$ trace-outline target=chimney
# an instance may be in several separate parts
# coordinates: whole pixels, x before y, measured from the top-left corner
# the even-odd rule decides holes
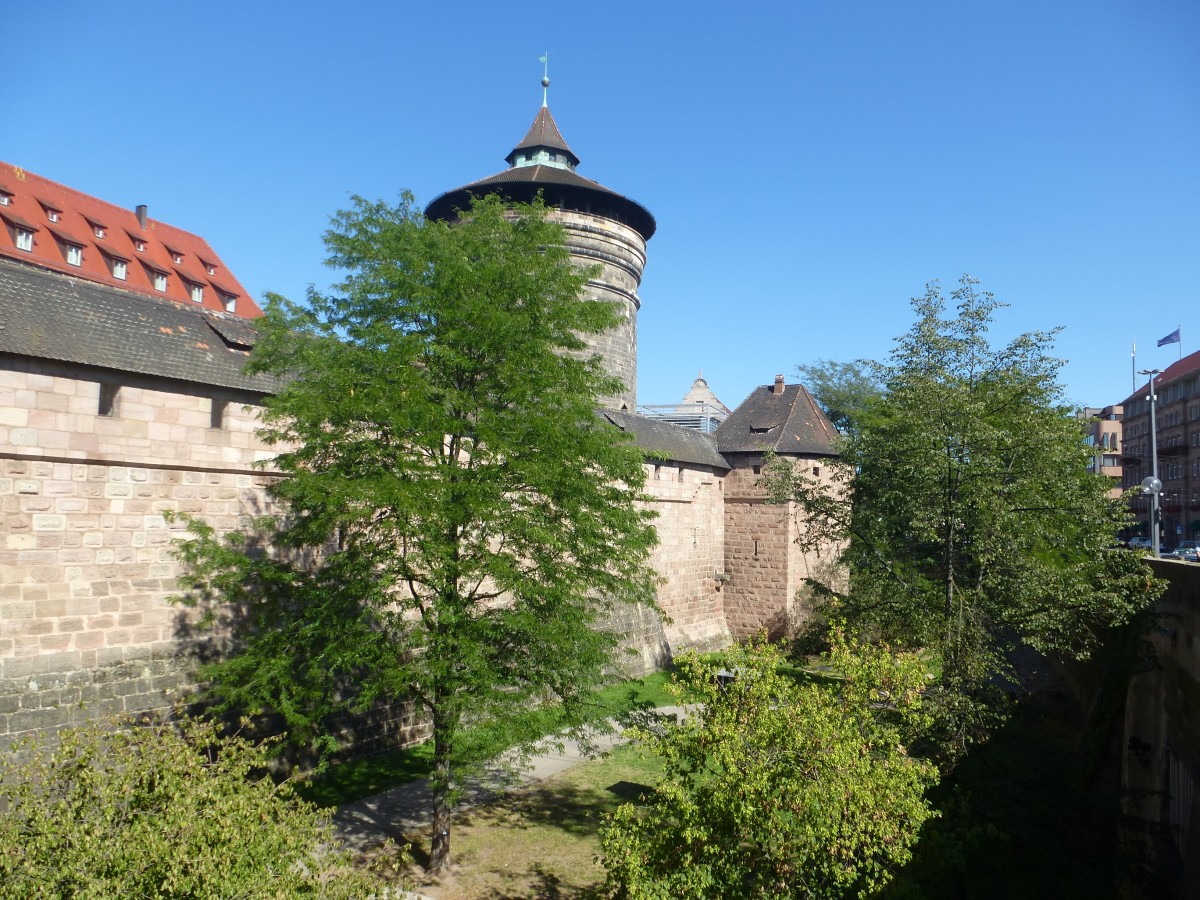
[[[147,217],[147,207],[144,203],[137,206],[135,210],[139,225],[142,230],[145,230]]]
[[[772,390],[772,394],[779,395],[784,393],[785,387],[783,374],[777,374],[775,377],[775,381]]]

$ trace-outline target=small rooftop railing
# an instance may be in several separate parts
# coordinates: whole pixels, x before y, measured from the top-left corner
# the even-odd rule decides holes
[[[707,433],[713,432],[728,417],[728,412],[722,408],[710,404],[699,403],[689,404],[640,405],[637,412],[644,417],[663,420],[679,426]]]

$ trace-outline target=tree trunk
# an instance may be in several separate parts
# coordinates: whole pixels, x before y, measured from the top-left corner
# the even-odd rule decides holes
[[[434,875],[440,875],[448,871],[450,856],[450,840],[451,808],[447,800],[446,791],[435,791],[433,800],[434,804],[429,872]]]
[[[450,858],[450,833],[452,809],[449,798],[452,785],[451,754],[452,728],[445,710],[439,709],[440,704],[435,700],[433,715],[434,768],[430,783],[433,799],[433,813],[430,860],[428,871],[435,876],[448,871]]]

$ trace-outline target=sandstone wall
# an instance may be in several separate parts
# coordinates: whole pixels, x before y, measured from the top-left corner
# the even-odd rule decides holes
[[[246,527],[252,517],[272,511],[263,489],[275,477],[251,466],[271,452],[253,435],[255,415],[230,395],[203,396],[166,381],[132,377],[116,391],[112,415],[99,415],[101,394],[115,387],[50,365],[47,372],[0,370],[0,513],[4,525],[0,555],[0,742],[8,743],[26,733],[61,726],[81,716],[168,708],[188,682],[194,663],[188,654],[203,649],[204,637],[194,632],[194,614],[168,603],[180,571],[171,554],[171,542],[183,526],[165,522],[166,510],[196,514],[223,531]],[[214,421],[214,401],[222,412]]]
[[[725,559],[729,580],[724,587],[726,620],[732,636],[739,639],[748,637],[765,628],[772,636],[779,636],[786,631],[789,581],[786,563],[790,550],[790,532],[787,508],[766,503],[762,491],[755,485],[758,477],[750,468],[735,468],[727,475],[725,487]]]
[[[1164,896],[1200,898],[1200,565],[1163,560],[1150,562],[1157,576],[1170,580],[1166,594],[1158,601],[1153,627],[1148,635],[1157,665],[1133,677],[1128,689],[1122,744],[1122,800],[1125,813],[1151,826],[1129,829],[1133,838],[1146,841],[1152,866],[1164,889]]]
[[[793,631],[800,628],[811,619],[815,601],[813,582],[845,591],[848,587],[848,573],[839,563],[839,558],[844,547],[823,542],[817,549],[805,549],[799,539],[806,537],[804,512],[793,503],[787,507],[789,517],[788,580],[787,595],[789,599],[787,610],[788,627]],[[792,459],[793,464],[804,474],[819,481],[831,490],[839,489],[832,479],[833,471],[828,458],[801,458]]]
[[[41,371],[0,370],[0,732],[0,747],[33,732],[52,730],[91,715],[168,709],[190,684],[197,657],[213,652],[210,635],[195,630],[195,612],[170,604],[180,570],[170,551],[183,526],[165,520],[166,511],[182,512],[204,519],[219,531],[248,530],[253,517],[275,512],[265,490],[279,475],[254,467],[273,453],[254,435],[257,414],[245,395],[207,394],[185,384],[130,376],[122,383],[102,382],[103,372],[45,365]],[[647,608],[619,610],[606,625],[622,634],[633,653],[620,660],[627,673],[638,676],[668,663],[672,650],[693,646],[712,648],[728,642],[723,603],[723,495],[720,475],[709,468],[652,463],[647,488],[657,511],[661,543],[651,560],[664,579],[658,596],[670,624]],[[420,727],[405,710],[395,710],[386,724],[404,736],[418,736]],[[114,394],[111,415],[100,415],[102,393]]]
[[[732,637],[741,639],[752,636],[763,630],[775,639],[789,633],[812,615],[807,583],[808,577],[838,578],[830,573],[836,548],[822,554],[802,550],[795,542],[803,526],[802,514],[793,503],[773,504],[767,502],[765,490],[759,485],[764,458],[757,454],[731,454],[734,467],[725,477],[725,560],[729,580],[725,588],[725,615]],[[811,474],[816,468],[819,479],[828,482],[830,474],[827,460],[820,458],[794,458],[792,462]]]
[[[551,217],[566,228],[568,249],[581,265],[600,267],[599,273],[589,281],[586,291],[589,298],[615,302],[623,316],[623,323],[605,334],[585,337],[592,350],[604,357],[609,373],[621,378],[627,388],[622,394],[606,402],[615,409],[636,410],[637,358],[637,315],[641,302],[637,294],[646,262],[646,242],[637,231],[611,219],[579,212],[552,210]]]
[[[652,565],[663,580],[658,591],[659,604],[670,620],[663,630],[672,650],[691,648],[706,650],[725,646],[729,641],[729,631],[725,623],[725,591],[724,488],[722,475],[711,468],[668,462],[647,464],[646,492],[654,498],[653,507],[658,514],[656,525],[660,542],[651,559]]]

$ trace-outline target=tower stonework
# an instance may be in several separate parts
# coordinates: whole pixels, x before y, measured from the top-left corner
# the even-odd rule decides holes
[[[599,274],[589,280],[585,292],[587,300],[602,300],[616,302],[623,318],[618,326],[604,333],[585,337],[590,349],[604,359],[608,373],[621,379],[627,388],[622,394],[607,401],[606,405],[632,412],[636,409],[637,358],[637,317],[640,307],[639,288],[646,260],[646,241],[635,229],[606,217],[580,212],[557,209],[550,212],[550,218],[562,225],[566,231],[567,245],[573,259],[586,266],[600,266]]]
[[[604,360],[606,371],[624,382],[624,392],[604,400],[607,407],[632,412],[636,409],[638,293],[646,261],[646,244],[657,228],[652,214],[638,203],[576,173],[579,159],[565,142],[547,106],[541,106],[525,138],[505,157],[510,167],[500,173],[442,194],[429,204],[425,212],[429,218],[450,221],[470,205],[470,197],[496,194],[512,202],[532,202],[540,193],[549,211],[548,218],[564,227],[571,258],[582,267],[600,267],[585,289],[586,299],[616,302],[623,322],[605,334],[585,336],[590,349]]]

